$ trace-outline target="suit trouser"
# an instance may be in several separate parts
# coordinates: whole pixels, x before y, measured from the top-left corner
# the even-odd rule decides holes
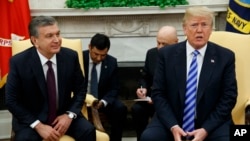
[[[94,126],[87,120],[84,117],[80,116],[82,117],[77,117],[75,120],[74,118],[66,134],[72,137],[77,141],[84,141],[82,140],[91,141],[96,141],[96,135]],[[33,129],[28,126],[25,128],[24,128],[15,131],[15,141],[42,141],[42,139],[35,129]]]
[[[133,121],[133,124],[136,130],[137,136],[137,140],[139,141],[140,139],[140,137],[142,133],[145,129],[148,124],[151,117],[153,116],[154,110],[153,104],[150,104],[146,102],[136,102],[132,107],[131,109]]]
[[[103,108],[102,108],[98,111],[105,113],[108,118],[110,122],[111,127],[110,132],[110,141],[121,141],[122,137],[123,127],[124,129],[124,124],[126,124],[127,108],[120,100],[115,100],[112,104],[108,104],[107,107]]]
[[[153,118],[151,121],[151,122],[144,131],[141,136],[141,140],[139,141],[174,141],[173,136],[170,130],[171,129],[166,129],[161,123],[155,114]],[[230,138],[230,125],[233,124],[231,121],[227,121],[227,122],[223,124],[210,133],[204,141],[230,141],[229,136]]]

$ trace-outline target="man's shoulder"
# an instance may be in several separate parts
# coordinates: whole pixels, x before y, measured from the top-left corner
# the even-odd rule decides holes
[[[60,51],[61,52],[57,53],[63,56],[76,56],[77,55],[77,51],[74,50],[70,48],[65,47],[61,47]]]
[[[26,58],[30,59],[30,57],[31,57],[34,52],[35,54],[36,48],[35,47],[32,47],[28,48],[18,53],[13,56],[12,55],[12,60],[18,60],[16,61],[20,60],[19,61],[23,59],[27,59]]]
[[[67,47],[63,47],[63,45],[60,50],[62,51],[69,52],[77,52],[75,50]]]
[[[85,53],[89,52],[89,50],[83,50],[83,53]]]
[[[157,51],[157,47],[155,47],[148,49],[147,52],[153,52]]]
[[[150,56],[156,54],[157,54],[158,50],[157,47],[153,47],[155,48],[151,48],[147,50],[146,56]]]
[[[208,41],[210,42],[208,42],[208,47],[213,49],[218,50],[215,52],[226,53],[231,53],[229,54],[234,53],[231,49],[217,44],[213,42]]]
[[[107,54],[106,58],[104,59],[110,62],[115,62],[113,63],[117,62],[117,58],[111,55]]]

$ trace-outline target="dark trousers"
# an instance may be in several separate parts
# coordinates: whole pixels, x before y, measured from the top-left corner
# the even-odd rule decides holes
[[[110,132],[110,141],[120,141],[122,140],[122,136],[124,125],[125,123],[126,125],[127,107],[119,100],[117,100],[112,103],[113,104],[108,104],[107,107],[102,108],[98,111],[103,113],[108,117],[110,124],[111,127]]]
[[[146,128],[142,134],[141,137],[140,141],[174,141],[173,136],[170,130],[165,128],[158,119],[157,116],[154,115],[154,116],[150,123]],[[231,121],[228,121],[226,122],[217,128],[207,136],[207,138],[203,141],[230,141],[229,136],[230,138],[230,125],[233,124]]]
[[[82,117],[77,117],[77,118],[73,120],[66,134],[72,137],[77,141],[96,141],[96,134],[94,126],[87,120],[84,117],[80,116]],[[15,135],[14,140],[17,141],[42,141],[42,139],[38,133],[33,129],[28,126],[28,127],[15,131]]]
[[[137,136],[137,141],[141,140],[140,139],[140,137],[142,133],[145,129],[148,124],[151,117],[153,116],[154,110],[153,104],[149,104],[146,102],[136,102],[132,107],[131,109],[133,121],[133,124],[136,130]]]

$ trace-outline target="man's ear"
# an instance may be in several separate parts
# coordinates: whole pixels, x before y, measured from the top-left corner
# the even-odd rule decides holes
[[[183,24],[182,26],[185,37],[186,35],[186,26]]]
[[[36,37],[32,36],[30,38],[32,44],[37,48],[38,46],[38,42]]]

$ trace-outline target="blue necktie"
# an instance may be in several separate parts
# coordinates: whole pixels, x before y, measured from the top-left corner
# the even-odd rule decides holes
[[[56,117],[56,88],[55,77],[54,72],[52,67],[52,63],[51,61],[47,61],[48,68],[47,73],[47,83],[48,95],[49,109],[48,114],[48,118],[47,122],[50,126]]]
[[[96,63],[93,63],[93,65],[91,73],[91,81],[90,88],[91,94],[97,98],[98,98],[98,81],[97,76]]]
[[[190,65],[190,68],[188,73],[188,77],[186,85],[185,105],[184,112],[183,122],[183,126],[182,126],[184,131],[186,132],[190,132],[194,130],[195,108],[196,110],[196,101],[197,83],[198,66],[197,63],[197,56],[199,53],[200,52],[196,50],[193,52],[193,56],[192,61]]]

